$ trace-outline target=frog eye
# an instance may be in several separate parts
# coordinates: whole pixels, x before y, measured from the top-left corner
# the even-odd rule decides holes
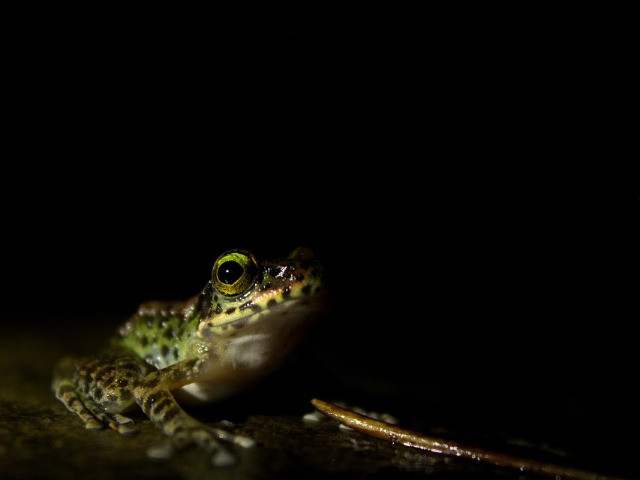
[[[212,277],[214,285],[218,291],[225,295],[230,296],[238,295],[243,293],[253,285],[256,279],[258,270],[256,261],[251,253],[242,251],[230,251],[220,256],[215,263],[213,268]]]

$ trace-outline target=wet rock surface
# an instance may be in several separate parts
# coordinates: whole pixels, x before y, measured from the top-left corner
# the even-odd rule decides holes
[[[88,332],[79,327],[70,335],[49,331],[17,331],[3,335],[0,342],[0,475],[3,479],[18,478],[79,478],[85,476],[98,479],[119,478],[220,478],[380,478],[524,478],[522,473],[423,452],[337,428],[333,421],[309,422],[302,419],[303,414],[312,409],[308,401],[313,393],[307,391],[303,381],[297,394],[291,377],[299,374],[292,370],[267,381],[247,394],[215,406],[187,408],[197,418],[213,425],[224,418],[234,422],[233,430],[256,439],[257,445],[251,449],[231,448],[238,460],[235,466],[213,469],[203,452],[195,448],[179,452],[173,458],[163,461],[151,460],[146,455],[147,449],[166,439],[143,415],[135,415],[136,433],[127,437],[108,430],[86,431],[77,418],[65,410],[49,391],[51,369],[57,360],[72,350],[89,351],[98,340],[84,341]],[[541,448],[533,449],[525,440],[521,450],[539,456]],[[555,452],[551,458],[562,459],[568,452]],[[319,381],[319,392],[325,389]]]
[[[64,408],[53,396],[49,388],[52,365],[65,354],[65,345],[81,343],[83,333],[76,330],[77,337],[69,339],[31,331],[20,331],[3,335],[0,342],[0,477],[5,478],[76,478],[87,476],[98,479],[119,478],[211,478],[212,474],[217,478],[384,478],[391,475],[397,478],[417,478],[426,473],[459,471],[455,461],[397,446],[353,432],[341,431],[333,421],[303,422],[302,411],[311,411],[311,405],[303,403],[296,406],[300,411],[288,413],[270,412],[266,415],[247,413],[244,417],[237,406],[226,405],[221,412],[232,417],[236,426],[232,429],[256,440],[258,445],[250,449],[232,448],[238,460],[235,466],[213,469],[203,452],[195,448],[179,452],[171,460],[161,461],[151,460],[146,455],[146,449],[165,440],[163,436],[143,415],[135,415],[136,433],[127,437],[108,430],[85,430],[78,419]],[[215,418],[220,419],[215,409],[200,407],[188,410],[196,417],[213,423]],[[482,470],[462,462],[462,471]]]

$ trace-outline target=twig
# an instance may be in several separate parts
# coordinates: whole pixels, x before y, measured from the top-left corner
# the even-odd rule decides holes
[[[469,446],[407,430],[385,422],[367,417],[318,399],[313,399],[311,402],[316,409],[331,418],[345,425],[363,433],[406,446],[417,448],[444,455],[459,457],[492,464],[497,466],[510,468],[558,478],[580,480],[623,480],[618,477],[607,476],[588,471],[558,465],[486,450],[473,446]]]

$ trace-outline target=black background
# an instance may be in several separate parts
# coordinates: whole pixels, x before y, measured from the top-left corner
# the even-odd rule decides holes
[[[614,165],[623,155],[622,141],[629,130],[613,109],[622,103],[626,67],[618,47],[627,43],[625,25],[615,28],[616,18],[593,12],[504,11],[328,12],[276,11],[232,14],[214,11],[111,11],[97,12],[34,12],[3,15],[2,101],[4,114],[2,182],[4,310],[20,326],[59,332],[96,312],[121,316],[149,298],[188,298],[204,286],[216,255],[233,246],[253,249],[259,258],[283,255],[300,244],[312,247],[325,264],[335,307],[315,338],[320,363],[346,392],[361,400],[405,409],[428,422],[437,417],[431,406],[483,425],[526,425],[581,437],[591,432],[620,435],[637,425],[637,340],[632,331],[637,320],[637,179]]]

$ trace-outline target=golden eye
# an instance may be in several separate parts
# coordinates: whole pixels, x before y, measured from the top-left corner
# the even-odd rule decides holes
[[[241,294],[248,290],[255,282],[258,271],[257,262],[251,253],[244,251],[234,250],[221,255],[216,261],[213,268],[212,277],[214,285],[218,291],[227,296],[233,296]]]

